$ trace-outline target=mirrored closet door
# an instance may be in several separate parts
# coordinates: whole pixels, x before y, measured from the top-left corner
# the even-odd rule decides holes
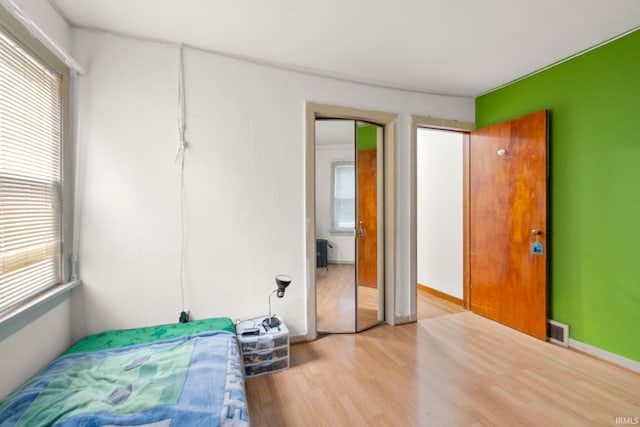
[[[384,286],[383,159],[383,126],[352,120],[328,119],[316,121],[316,247],[317,251],[316,290],[317,331],[329,333],[353,333],[372,327],[384,321]]]

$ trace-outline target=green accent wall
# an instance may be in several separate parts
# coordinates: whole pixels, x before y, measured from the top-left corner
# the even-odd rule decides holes
[[[476,99],[476,125],[480,127],[548,108],[550,115],[550,318],[570,325],[570,338],[640,362],[640,30],[630,34],[539,73],[527,77]]]
[[[357,126],[357,148],[359,151],[366,150],[376,149],[377,145],[377,126],[373,125],[365,125],[363,126]]]

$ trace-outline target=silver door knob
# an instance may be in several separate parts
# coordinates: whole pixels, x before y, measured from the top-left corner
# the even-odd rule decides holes
[[[537,236],[542,235],[542,231],[538,229],[532,229],[532,234],[533,236]]]

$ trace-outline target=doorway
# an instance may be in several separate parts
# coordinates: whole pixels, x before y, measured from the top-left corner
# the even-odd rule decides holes
[[[465,140],[469,134],[458,131],[418,127],[416,143],[416,164],[417,264],[417,290],[460,306],[464,306],[464,189],[464,156]],[[420,304],[425,298],[418,298],[418,321],[424,311]]]
[[[476,313],[538,338],[545,339],[547,331],[547,243],[548,113],[544,110],[476,130],[470,125],[463,152],[464,188],[463,211],[463,305]],[[414,131],[413,150],[415,156],[419,126],[434,126],[441,129],[461,129],[461,123],[413,116]],[[413,260],[417,266],[417,233],[413,233],[412,242]],[[417,268],[412,272],[416,291],[411,293],[417,301]],[[417,229],[415,215],[412,219],[412,228]],[[414,179],[418,167],[414,164]],[[418,206],[415,198],[412,205]]]
[[[384,321],[384,127],[378,124],[357,120],[324,118],[315,120],[315,163],[316,273],[317,331],[324,333],[354,333],[370,328]]]
[[[405,321],[403,315],[398,315],[396,308],[396,280],[397,244],[396,240],[397,180],[396,173],[397,145],[396,136],[398,115],[394,113],[307,102],[305,122],[306,153],[305,182],[306,194],[305,201],[306,233],[305,252],[307,271],[307,303],[306,317],[307,323],[306,340],[314,340],[318,337],[316,309],[316,283],[317,257],[316,216],[315,123],[317,119],[340,119],[357,120],[377,124],[383,127],[384,148],[383,163],[384,224],[382,234],[384,239],[383,268],[379,274],[383,274],[384,286],[384,321],[391,326]]]

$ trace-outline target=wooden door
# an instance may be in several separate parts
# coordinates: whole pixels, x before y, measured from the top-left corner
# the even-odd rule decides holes
[[[470,208],[470,234],[469,238],[470,262],[470,303],[471,311],[541,339],[546,339],[547,304],[547,111],[541,111],[526,116],[480,129],[471,133],[469,162]]]
[[[378,180],[377,135],[377,126],[371,124],[365,129],[368,133],[359,132],[357,144],[357,194],[356,219],[357,241],[357,285],[377,288],[378,276],[378,218],[377,214],[378,208],[378,189],[377,184]],[[361,140],[366,137],[373,140],[368,142]]]

